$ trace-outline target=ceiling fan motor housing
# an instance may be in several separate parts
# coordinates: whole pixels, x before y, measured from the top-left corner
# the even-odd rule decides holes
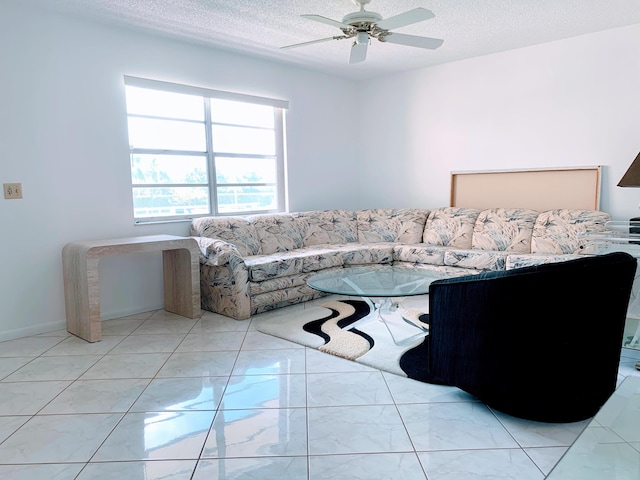
[[[374,12],[364,11],[361,11],[348,14],[343,18],[342,23],[353,26],[357,29],[361,26],[370,26],[375,23],[380,21],[384,18],[379,14]]]

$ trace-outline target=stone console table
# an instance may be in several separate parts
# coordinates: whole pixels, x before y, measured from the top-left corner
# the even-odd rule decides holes
[[[99,293],[98,264],[100,258],[107,256],[163,251],[164,303],[165,310],[189,318],[196,318],[201,315],[200,302],[199,247],[193,238],[168,235],[152,235],[108,240],[73,242],[65,245],[62,252],[67,329],[71,333],[90,342],[96,342],[101,340],[100,298]]]

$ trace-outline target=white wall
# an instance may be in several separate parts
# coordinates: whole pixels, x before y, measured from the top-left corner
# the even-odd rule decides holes
[[[637,215],[640,190],[616,188],[615,184],[639,150],[640,25],[377,79],[359,84],[297,68],[40,12],[23,11],[18,2],[0,2],[0,183],[23,182],[24,200],[0,200],[1,251],[0,302],[0,340],[64,327],[61,249],[69,241],[164,233],[187,235],[188,223],[133,226],[123,74],[290,100],[287,124],[290,210],[448,205],[449,171],[605,164],[602,207],[619,219]],[[162,307],[161,261],[157,254],[108,258],[101,261],[102,316],[106,318]]]
[[[123,74],[131,75],[289,100],[291,105],[287,117],[289,198],[291,210],[349,207],[354,189],[351,179],[357,172],[356,158],[357,148],[350,131],[356,120],[356,87],[355,83],[296,68],[95,24],[85,23],[53,14],[24,11],[18,2],[0,2],[0,183],[23,182],[24,200],[0,200],[2,274],[0,282],[0,340],[64,327],[65,314],[62,279],[61,250],[66,242],[164,233],[188,236],[188,223],[133,226]],[[100,261],[103,319],[162,307],[161,255],[147,254],[124,257],[112,257]]]
[[[367,101],[360,105],[364,127],[362,147],[365,154],[363,173],[367,186],[361,199],[363,204],[378,203],[382,206],[445,206],[450,200],[450,171],[604,165],[601,208],[620,220],[639,215],[640,189],[615,187],[640,148],[640,24],[560,41],[452,63],[370,81],[361,88]],[[389,196],[379,197],[380,191],[389,191]],[[398,187],[390,190],[384,187],[390,183]]]

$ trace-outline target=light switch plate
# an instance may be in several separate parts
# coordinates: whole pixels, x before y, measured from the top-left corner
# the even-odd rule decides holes
[[[4,195],[4,199],[23,199],[22,184],[20,183],[3,183]]]

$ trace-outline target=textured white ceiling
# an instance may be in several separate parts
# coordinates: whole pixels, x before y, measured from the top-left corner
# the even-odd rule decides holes
[[[449,62],[552,41],[632,24],[640,23],[640,0],[372,0],[365,10],[377,12],[386,18],[417,7],[424,7],[434,12],[435,18],[395,30],[397,32],[445,39],[443,46],[434,51],[372,41],[365,63],[348,65],[350,40],[333,41],[282,51],[283,46],[342,34],[337,28],[301,18],[300,14],[316,14],[340,21],[343,16],[359,9],[349,0],[131,0],[16,0],[63,13],[126,27],[299,64],[349,78],[360,79]]]

